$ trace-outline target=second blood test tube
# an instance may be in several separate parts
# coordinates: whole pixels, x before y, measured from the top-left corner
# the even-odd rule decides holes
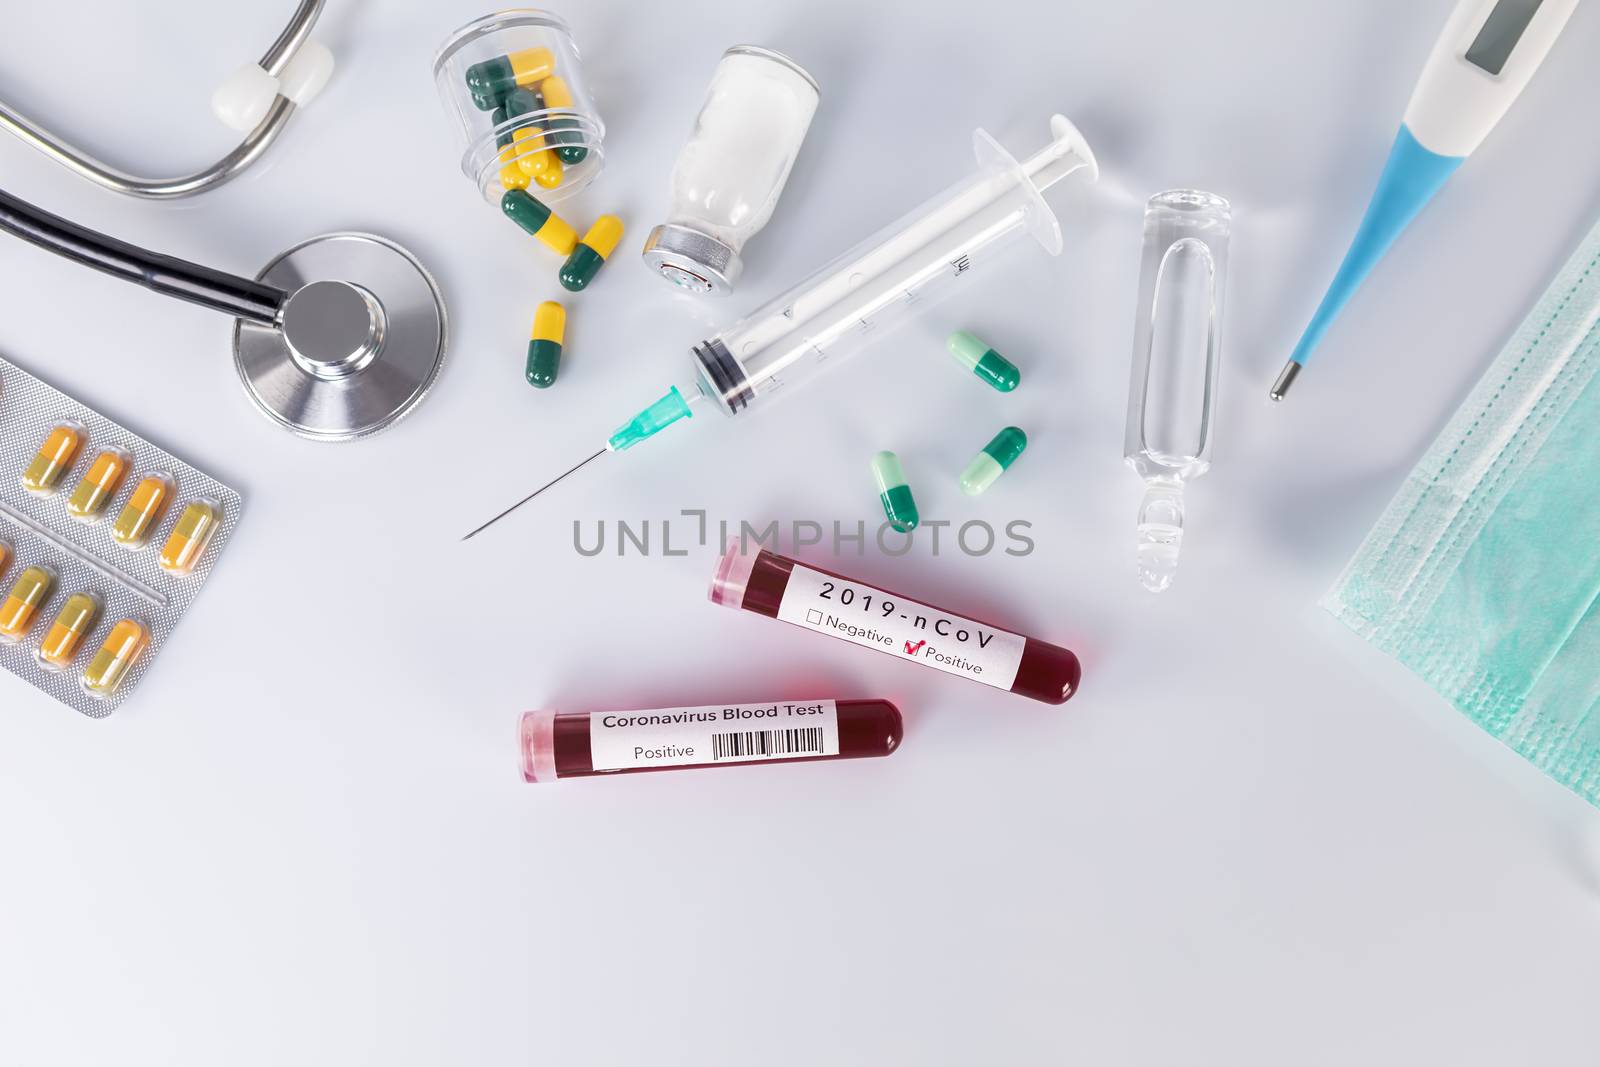
[[[786,556],[746,546],[735,539],[719,561],[708,595],[714,603],[758,613],[990,686],[1052,704],[1064,704],[1078,689],[1081,670],[1076,654],[1067,649],[965,617],[835,573],[806,566]]]
[[[546,782],[561,778],[759,762],[788,762],[889,756],[899,745],[904,727],[897,706],[885,700],[822,700],[720,705],[647,710],[562,713],[547,710],[524,712],[520,732],[520,754],[525,781]]]

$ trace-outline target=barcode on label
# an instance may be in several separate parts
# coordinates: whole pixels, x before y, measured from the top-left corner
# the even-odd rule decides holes
[[[824,730],[818,727],[719,733],[712,735],[712,760],[811,754],[824,754]]]

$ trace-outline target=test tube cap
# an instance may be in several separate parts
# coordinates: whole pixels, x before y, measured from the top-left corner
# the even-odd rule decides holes
[[[528,783],[543,783],[553,781],[557,778],[554,751],[554,725],[557,713],[548,709],[524,711],[519,724],[519,759],[524,779]]]
[[[729,540],[715,570],[707,595],[713,603],[736,609],[741,609],[750,578],[753,572],[759,549],[745,544],[742,538],[736,537]]]

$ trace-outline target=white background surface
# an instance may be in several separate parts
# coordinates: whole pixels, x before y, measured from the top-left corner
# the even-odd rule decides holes
[[[0,139],[0,186],[119,237],[246,274],[306,235],[367,228],[408,244],[437,272],[452,312],[452,357],[432,397],[392,433],[351,447],[301,443],[256,415],[233,378],[227,320],[104,278],[8,239],[0,242],[0,351],[243,490],[248,510],[210,585],[132,701],[106,722],[85,719],[0,676],[0,1062],[19,1064],[546,1063],[1539,1063],[1592,1057],[1600,948],[1600,816],[1510,754],[1314,607],[1413,462],[1600,211],[1600,140],[1593,135],[1600,11],[1584,8],[1514,112],[1383,264],[1284,406],[1264,394],[1341,256],[1449,2],[1217,2],[1052,3],[566,4],[608,125],[607,171],[565,214],[621,213],[630,235],[592,290],[572,300],[566,363],[554,392],[527,388],[520,369],[532,306],[556,294],[555,261],[482,202],[464,179],[427,71],[435,47],[478,3],[333,2],[320,32],[340,57],[336,79],[255,172],[194,202],[144,205],[91,188],[10,139]],[[1036,149],[1054,109],[1082,125],[1106,170],[1098,189],[1052,192],[1069,237],[1060,260],[1031,251],[750,424],[697,425],[602,466],[464,548],[459,534],[572,461],[684,366],[684,348],[968,171],[970,128],[983,124],[1019,153]],[[866,459],[883,446],[900,451],[927,517],[1033,522],[1034,555],[842,559],[848,572],[1078,648],[1086,667],[1081,695],[1059,710],[983,689],[704,601],[713,555],[580,558],[572,521],[660,520],[697,506],[718,520],[875,519]],[[1191,534],[1176,587],[1158,599],[1137,588],[1129,564],[1139,483],[1120,461],[1142,198],[1180,183],[1220,191],[1237,207],[1216,469],[1191,491]],[[0,41],[0,95],[130,167],[169,170],[214,159],[230,141],[207,112],[210,89],[277,34],[290,4],[88,3],[43,9]],[[825,98],[787,192],[731,302],[686,303],[639,267],[638,243],[666,209],[666,178],[722,47],[746,40],[788,50],[820,79]],[[890,760],[523,785],[514,767],[517,712],[868,694],[895,699],[908,716],[904,749]],[[1024,367],[1024,387],[1004,398],[961,376],[940,345],[953,327],[973,328]],[[1004,422],[1028,429],[1030,452],[979,502],[960,497],[955,473]]]

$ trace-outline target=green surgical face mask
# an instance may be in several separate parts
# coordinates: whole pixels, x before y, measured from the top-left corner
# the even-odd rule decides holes
[[[1480,726],[1591,803],[1600,806],[1600,231],[1596,227],[1409,477],[1322,605],[1367,640],[1407,666]]]

